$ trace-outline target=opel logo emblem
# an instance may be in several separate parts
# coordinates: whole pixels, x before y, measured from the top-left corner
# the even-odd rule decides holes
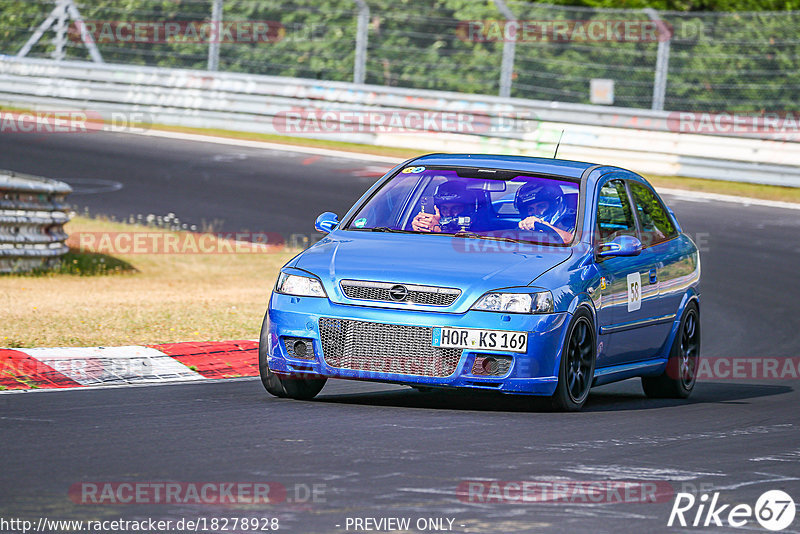
[[[405,286],[401,285],[394,285],[389,291],[390,298],[395,301],[400,302],[405,301],[408,297],[409,291]]]

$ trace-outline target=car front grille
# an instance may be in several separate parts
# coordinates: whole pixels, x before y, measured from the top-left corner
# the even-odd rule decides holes
[[[319,325],[324,359],[331,367],[361,371],[432,377],[446,377],[455,373],[461,354],[461,349],[436,348],[432,346],[432,328],[427,327],[396,325],[352,320],[328,318],[320,318]]]
[[[342,280],[340,285],[345,296],[351,299],[394,302],[402,302],[433,306],[451,306],[462,292],[458,289],[432,286],[428,286],[354,280]],[[407,298],[400,300],[392,297],[391,289],[402,285],[407,291]]]

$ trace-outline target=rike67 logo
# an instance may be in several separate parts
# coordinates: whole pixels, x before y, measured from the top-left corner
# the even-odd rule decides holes
[[[692,493],[678,493],[672,507],[667,526],[694,527],[725,526],[740,528],[754,528],[751,523],[754,519],[762,527],[771,531],[782,531],[791,525],[795,517],[795,504],[793,500],[786,492],[779,490],[769,490],[762,494],[757,500],[754,507],[746,503],[732,505],[719,503],[720,492],[716,492],[712,494],[704,493],[698,498]]]

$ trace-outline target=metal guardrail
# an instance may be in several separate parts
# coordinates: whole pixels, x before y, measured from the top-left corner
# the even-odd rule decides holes
[[[64,231],[63,227],[69,220],[65,198],[72,190],[68,184],[59,181],[0,170],[0,273],[27,271],[38,268],[51,268],[58,264],[61,258],[70,248],[64,243],[68,236]]]
[[[299,136],[420,149],[424,151],[452,151],[510,153],[550,157],[563,129],[564,133],[558,157],[621,165],[643,173],[706,178],[800,187],[800,143],[753,132],[736,135],[701,135],[674,131],[674,116],[670,113],[636,109],[551,102],[270,76],[135,66],[69,62],[0,56],[0,104],[30,109],[90,110],[104,117],[116,112],[145,114],[154,123],[177,126],[226,129],[260,133],[293,135],[277,128],[275,118],[293,109],[464,112],[485,121],[490,131],[468,133],[418,131],[407,133],[370,131],[345,134],[318,132],[295,134]],[[513,117],[514,127],[504,130],[495,126]]]
[[[95,62],[195,69],[204,65],[210,71],[232,71],[441,90],[464,90],[475,93],[580,103],[609,103],[636,108],[705,111],[736,110],[799,111],[794,95],[799,79],[797,69],[783,61],[800,53],[797,33],[800,11],[657,11],[652,9],[606,8],[512,0],[469,2],[469,9],[456,7],[460,2],[409,1],[401,8],[394,2],[351,0],[304,2],[197,0],[174,2],[176,9],[164,9],[164,0],[128,0],[124,2],[67,0],[35,0],[6,3],[0,13],[0,51],[11,55],[69,60],[91,58]],[[269,31],[250,33],[253,24]],[[573,4],[610,2],[567,2]]]

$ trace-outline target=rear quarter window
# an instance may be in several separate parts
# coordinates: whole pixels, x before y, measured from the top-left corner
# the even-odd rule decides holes
[[[677,236],[677,231],[670,216],[658,197],[651,189],[640,183],[630,181],[629,185],[636,207],[636,212],[641,226],[642,240],[643,245],[647,246],[659,243]]]

